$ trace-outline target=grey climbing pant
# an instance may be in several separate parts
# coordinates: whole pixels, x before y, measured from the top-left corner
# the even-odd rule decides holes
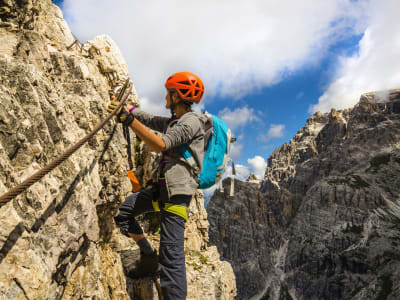
[[[120,208],[118,216],[115,217],[115,222],[123,234],[128,235],[128,233],[140,234],[144,233],[135,217],[146,212],[154,211],[152,200],[156,199],[160,202],[161,223],[159,260],[161,273],[160,278],[161,288],[164,300],[174,299],[175,300],[186,299],[187,291],[187,287],[184,246],[184,241],[185,219],[177,215],[162,209],[165,203],[171,203],[188,206],[192,197],[189,195],[176,195],[168,199],[168,194],[166,188],[162,186],[156,188],[146,189],[128,196]]]

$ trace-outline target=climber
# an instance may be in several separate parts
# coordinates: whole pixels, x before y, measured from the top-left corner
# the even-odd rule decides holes
[[[168,78],[165,84],[167,91],[165,107],[171,111],[171,117],[164,117],[148,114],[131,105],[127,105],[119,111],[116,117],[118,121],[130,127],[143,142],[149,146],[151,150],[162,153],[158,166],[153,175],[153,185],[129,195],[119,209],[119,214],[115,218],[116,223],[122,233],[132,238],[139,246],[141,256],[136,268],[127,276],[136,277],[141,277],[147,274],[156,272],[159,265],[161,289],[164,299],[186,299],[187,289],[184,247],[184,237],[185,223],[188,217],[188,208],[192,197],[195,193],[198,186],[197,175],[183,157],[182,153],[179,149],[179,145],[186,144],[194,158],[199,170],[201,170],[204,153],[204,127],[207,120],[203,114],[192,113],[192,104],[200,102],[204,92],[204,85],[199,77],[189,72],[178,72]],[[157,254],[144,235],[141,227],[135,219],[138,215],[150,211],[161,211],[161,226],[159,255],[157,261]],[[112,98],[107,111],[113,111],[119,103]],[[162,133],[158,135],[150,131],[147,127]]]

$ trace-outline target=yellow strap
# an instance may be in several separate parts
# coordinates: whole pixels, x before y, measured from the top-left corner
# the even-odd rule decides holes
[[[166,203],[163,209],[165,209],[164,210],[177,215],[185,219],[186,222],[188,219],[188,209],[187,207],[183,205],[179,205],[170,203]]]
[[[152,204],[154,211],[159,212],[160,210],[158,201],[152,201]]]

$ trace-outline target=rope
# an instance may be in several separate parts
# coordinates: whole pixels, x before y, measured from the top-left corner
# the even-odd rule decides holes
[[[125,125],[123,125],[123,133],[127,143],[127,147],[126,145],[128,160],[129,170],[132,170],[133,168],[132,154],[131,147],[131,143],[130,136],[129,127]]]
[[[126,101],[132,89],[132,85],[129,82],[129,77],[125,83],[121,91],[118,96],[117,100],[121,103],[100,123],[88,134],[74,145],[57,158],[55,159],[45,167],[38,171],[34,174],[15,187],[10,189],[9,191],[0,197],[0,207],[1,207],[23,192],[32,185],[38,181],[55,168],[63,162],[76,151],[92,137],[111,119],[122,106]]]

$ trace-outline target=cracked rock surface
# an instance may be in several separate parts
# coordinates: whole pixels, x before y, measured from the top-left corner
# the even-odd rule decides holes
[[[136,250],[135,246],[116,230],[113,218],[118,212],[118,208],[131,189],[126,173],[128,167],[122,130],[111,121],[68,159],[20,195],[0,208],[0,299],[158,299],[156,282],[144,278],[139,282],[133,282],[124,276],[122,248]],[[109,98],[109,91],[128,77],[128,67],[117,46],[109,36],[99,36],[82,44],[75,40],[63,18],[60,9],[48,0],[0,0],[0,196],[48,164],[92,130],[107,115],[106,108]],[[210,258],[202,260],[205,266],[190,272],[189,289],[195,291],[199,297],[206,299],[232,299],[235,294],[234,276],[228,263],[219,261],[219,255],[215,248],[206,249],[208,224],[200,197],[192,203],[191,223],[187,225],[187,248],[193,251],[211,251]],[[138,176],[142,183],[148,181],[155,155],[138,142],[132,133],[133,154]],[[141,105],[134,88],[128,100],[135,105]],[[212,289],[206,289],[199,280],[203,277],[209,278]],[[215,277],[207,270],[209,264],[215,267]]]

